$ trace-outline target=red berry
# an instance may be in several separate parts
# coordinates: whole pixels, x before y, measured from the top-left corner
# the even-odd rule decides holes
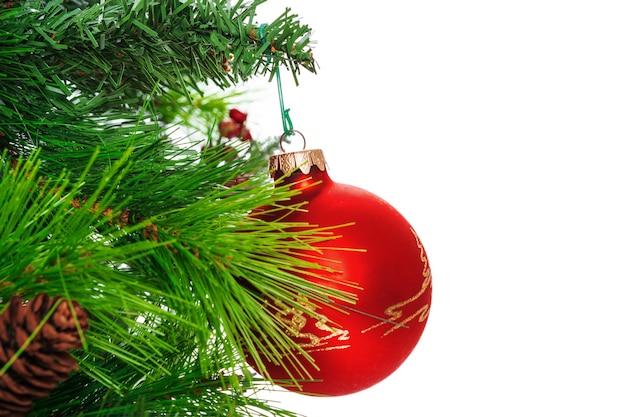
[[[239,137],[241,133],[241,127],[236,123],[232,120],[227,118],[222,120],[218,124],[218,129],[222,137],[230,139],[235,137]]]
[[[243,126],[241,127],[240,138],[244,141],[246,141],[251,142],[253,139],[250,131],[247,127]]]
[[[233,119],[236,123],[243,124],[247,119],[247,113],[241,112],[240,110],[236,109],[230,109],[229,114],[230,118]]]

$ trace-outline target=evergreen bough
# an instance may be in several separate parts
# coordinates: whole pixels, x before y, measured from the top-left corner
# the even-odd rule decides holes
[[[293,256],[319,242],[332,239],[333,233],[310,225],[262,222],[249,214],[260,207],[270,208],[294,194],[288,187],[269,183],[265,167],[268,148],[260,144],[197,142],[181,136],[177,120],[188,126],[186,114],[201,107],[204,130],[225,115],[230,96],[206,92],[212,88],[224,89],[256,75],[271,77],[280,65],[290,69],[296,80],[300,70],[316,71],[309,44],[310,29],[288,10],[261,30],[254,13],[264,1],[134,0],[70,1],[12,0],[0,4],[0,315],[14,317],[6,311],[18,295],[24,309],[44,294],[57,302],[34,329],[42,329],[61,303],[87,312],[89,326],[75,322],[83,349],[69,350],[79,367],[49,395],[35,401],[31,416],[218,416],[295,415],[257,398],[258,391],[267,387],[264,379],[249,371],[245,357],[266,355],[278,361],[303,362],[310,359],[288,337],[267,300],[276,300],[303,310],[302,297],[325,303],[330,295],[349,302],[355,298],[348,292],[311,284],[303,276],[321,271],[317,263]],[[29,339],[0,367],[0,378],[15,371],[11,366],[38,336],[32,327]]]

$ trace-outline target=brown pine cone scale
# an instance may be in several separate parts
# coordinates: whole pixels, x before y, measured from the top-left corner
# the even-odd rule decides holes
[[[9,361],[13,361],[7,371],[0,375],[0,417],[10,416],[15,417],[25,416],[32,408],[34,400],[48,396],[55,387],[69,377],[70,372],[78,369],[76,361],[67,350],[82,348],[80,332],[86,332],[88,325],[86,312],[74,301],[71,306],[68,301],[59,297],[52,298],[45,294],[39,294],[34,299],[26,301],[17,296],[12,296],[0,317],[0,368],[4,367]],[[53,308],[51,315],[38,332],[37,328]],[[16,359],[17,351],[33,337],[21,354]]]

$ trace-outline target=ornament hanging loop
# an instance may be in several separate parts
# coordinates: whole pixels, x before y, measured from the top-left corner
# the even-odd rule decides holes
[[[292,129],[288,132],[286,132],[282,134],[280,138],[279,143],[280,148],[283,153],[286,153],[286,151],[283,145],[283,144],[287,137],[293,134],[297,134],[301,137],[303,142],[303,146],[302,150],[306,150],[306,138],[300,131]]]
[[[283,130],[284,133],[281,138],[281,145],[283,137],[293,135],[295,131],[289,113],[290,109],[285,107],[282,87],[282,83],[280,71],[280,64],[275,55],[274,57],[275,77],[277,85]],[[269,26],[265,23],[260,25],[259,30],[259,35],[264,46],[267,42],[265,31],[265,29]],[[269,66],[272,62],[272,55],[275,51],[272,41],[269,51],[266,51],[267,57],[267,65]],[[282,144],[280,148],[284,150]],[[300,135],[304,138],[300,132]]]

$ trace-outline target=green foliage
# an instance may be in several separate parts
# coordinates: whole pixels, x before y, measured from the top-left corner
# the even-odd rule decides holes
[[[103,147],[103,153],[95,165],[108,165],[111,152],[130,146],[141,146],[163,128],[159,120],[173,116],[157,106],[161,101],[176,103],[181,95],[191,104],[202,94],[202,85],[226,87],[255,75],[273,73],[279,65],[288,65],[295,77],[301,68],[314,71],[315,67],[308,45],[309,28],[299,23],[295,16],[287,11],[265,29],[265,39],[260,39],[253,13],[265,0],[256,0],[248,4],[241,1],[232,4],[225,0],[204,2],[167,0],[159,2],[144,1],[108,0],[78,7],[59,1],[26,0],[13,3],[13,7],[0,8],[0,148],[8,148],[23,156],[40,147],[45,164],[60,164],[49,168],[54,172],[67,167],[84,166],[91,156],[93,146]],[[273,60],[265,59],[271,48]]]
[[[265,39],[261,39],[253,15],[264,0],[226,1],[37,1],[2,2],[0,17],[0,209],[0,301],[19,293],[28,300],[42,291],[75,300],[90,314],[84,350],[74,352],[81,367],[49,397],[37,401],[32,416],[257,415],[293,416],[255,397],[266,382],[249,373],[245,357],[267,356],[292,363],[310,360],[288,337],[266,300],[273,300],[302,309],[302,298],[324,303],[331,295],[350,303],[355,298],[347,292],[311,284],[301,276],[319,273],[322,267],[293,255],[333,238],[332,230],[318,229],[305,224],[268,223],[249,215],[256,209],[287,200],[295,192],[269,182],[265,171],[266,155],[275,143],[212,142],[201,152],[216,120],[224,116],[232,96],[204,93],[202,85],[225,87],[254,75],[274,73],[278,64],[288,66],[296,76],[300,68],[315,70],[308,44],[309,30],[288,11],[265,28]],[[176,136],[176,125],[203,132],[203,142]]]
[[[262,174],[231,187],[219,185],[238,162],[218,166],[223,155],[218,146],[205,153],[206,165],[191,166],[189,161],[177,163],[177,169],[184,165],[188,175],[161,176],[162,183],[149,180],[151,172],[138,179],[133,157],[136,150],[130,150],[103,174],[86,201],[81,189],[92,171],[90,163],[73,184],[63,172],[54,181],[40,175],[38,154],[15,164],[5,156],[0,189],[0,258],[6,261],[0,267],[0,298],[5,299],[18,292],[28,298],[42,291],[77,301],[90,313],[90,325],[83,354],[77,353],[81,371],[62,384],[57,393],[38,403],[36,415],[168,415],[191,409],[197,415],[255,415],[253,410],[269,408],[251,395],[262,386],[245,369],[245,354],[306,360],[306,355],[293,355],[294,344],[286,337],[282,325],[267,309],[266,299],[278,299],[289,305],[299,306],[296,295],[324,301],[329,294],[349,300],[346,294],[313,285],[293,273],[320,270],[318,265],[292,257],[293,252],[309,249],[311,243],[329,240],[328,231],[306,227],[300,232],[291,231],[307,225],[262,222],[247,215],[254,209],[288,198],[293,192],[284,187],[275,188]],[[123,219],[129,211],[154,212],[140,223]],[[208,184],[202,198],[191,192],[201,178]],[[150,201],[148,189],[154,196]]]
[[[189,128],[203,128],[203,133],[207,137],[214,132],[214,126],[215,122],[226,117],[229,109],[233,106],[237,98],[244,94],[241,92],[232,92],[227,96],[223,94],[205,94],[201,96],[192,95],[192,101],[190,102],[187,95],[181,94],[173,91],[162,97],[157,101],[157,111],[163,123],[168,124],[176,123]]]

